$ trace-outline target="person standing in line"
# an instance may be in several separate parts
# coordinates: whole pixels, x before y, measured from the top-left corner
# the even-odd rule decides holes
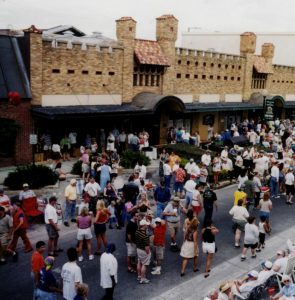
[[[217,248],[216,249],[215,240],[215,235],[220,231],[213,225],[212,220],[206,220],[204,228],[202,230],[202,249],[204,254],[206,254],[206,264],[204,276],[206,278],[210,275],[212,260]]]
[[[289,168],[287,173],[285,177],[286,196],[286,203],[290,205],[294,204],[293,203],[292,199],[293,199],[295,191],[294,187],[295,179],[292,168]]]
[[[279,198],[278,194],[279,186],[279,173],[278,162],[276,161],[272,167],[271,170],[270,188],[271,192],[271,197],[278,198]]]
[[[63,265],[61,273],[61,276],[63,284],[63,298],[67,300],[73,300],[76,294],[76,287],[81,283],[83,283],[82,278],[81,268],[78,266],[76,262],[78,257],[77,252],[75,248],[69,248],[67,251],[68,262]]]
[[[108,243],[106,249],[106,250],[102,255],[100,259],[100,267],[101,279],[100,283],[101,287],[105,289],[105,294],[102,300],[113,300],[113,295],[115,287],[117,284],[118,280],[117,276],[118,270],[118,264],[117,260],[113,254],[115,252],[116,248],[115,244],[113,243]]]
[[[212,220],[213,210],[214,206],[215,208],[216,212],[218,208],[217,203],[217,198],[216,194],[213,190],[213,186],[211,184],[210,186],[206,188],[203,194],[203,205],[205,213],[204,218],[204,224],[205,224],[207,220]]]
[[[45,242],[43,241],[38,241],[36,244],[36,251],[32,254],[31,263],[31,277],[33,280],[33,300],[37,299],[36,298],[36,288],[40,278],[40,273],[41,269],[45,266],[44,261],[43,253],[45,252]]]
[[[17,260],[17,253],[15,252],[19,236],[23,241],[25,249],[25,253],[27,253],[33,250],[31,243],[28,237],[27,236],[27,227],[28,227],[26,218],[24,213],[21,207],[21,203],[20,201],[16,201],[13,205],[13,235],[12,240],[7,249],[8,252],[12,253],[14,260]]]
[[[96,182],[94,177],[92,176],[91,176],[89,181],[86,185],[84,189],[85,192],[87,192],[90,198],[89,203],[89,211],[91,211],[95,217],[96,214],[96,205],[98,198],[100,191],[101,193],[101,188],[99,184]]]
[[[138,276],[138,280],[140,284],[147,284],[151,281],[146,278],[146,270],[147,266],[149,266],[151,258],[150,242],[149,237],[146,232],[147,228],[151,224],[144,219],[142,219],[139,224],[139,227],[135,234],[135,239],[137,250],[138,261],[137,268]]]
[[[246,256],[248,248],[251,248],[252,258],[256,258],[256,250],[258,243],[259,231],[257,226],[255,223],[255,217],[251,216],[248,218],[248,222],[245,226],[244,246],[243,249],[241,257],[241,261],[242,261],[246,260]]]
[[[51,196],[53,197],[50,197],[49,202],[46,206],[44,213],[46,230],[48,235],[49,240],[48,241],[48,255],[51,256],[57,256],[57,252],[62,252],[62,249],[58,249],[58,245],[57,247],[59,235],[58,231],[60,231],[60,229],[57,224],[58,222],[58,217],[56,209],[57,198],[55,196]]]
[[[77,193],[76,186],[77,182],[76,179],[71,179],[70,184],[66,187],[64,197],[65,195],[66,201],[65,216],[64,225],[68,227],[69,227],[69,220],[71,217],[71,222],[76,222],[75,215],[75,210],[77,197]]]

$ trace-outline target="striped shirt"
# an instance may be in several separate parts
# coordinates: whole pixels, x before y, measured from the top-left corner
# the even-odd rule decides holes
[[[138,229],[135,233],[135,241],[136,247],[142,250],[145,250],[145,247],[148,246],[149,246],[149,239],[148,235],[147,235],[145,230],[142,230]]]

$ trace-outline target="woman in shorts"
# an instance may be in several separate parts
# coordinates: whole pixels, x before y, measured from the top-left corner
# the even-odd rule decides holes
[[[217,153],[213,160],[212,165],[213,163],[213,170],[214,182],[215,186],[219,184],[219,178],[221,170],[221,160],[220,155],[221,154]]]
[[[94,255],[99,255],[101,254],[100,250],[102,241],[104,245],[106,248],[107,243],[106,234],[106,224],[108,221],[111,214],[110,212],[105,206],[104,202],[100,199],[97,203],[97,211],[95,220],[94,225],[94,229],[97,241],[97,250]]]
[[[206,220],[204,228],[202,230],[202,247],[203,253],[207,255],[206,258],[206,267],[204,277],[206,278],[208,277],[211,270],[211,266],[213,257],[216,250],[215,239],[215,235],[220,231],[214,226],[213,225],[212,220]]]
[[[85,238],[86,242],[89,260],[93,260],[95,258],[94,257],[91,253],[91,238],[92,240],[91,225],[92,221],[88,211],[87,207],[83,207],[81,212],[79,216],[77,218],[77,224],[78,228],[77,239],[79,243],[78,246],[78,252],[79,256],[78,258],[79,262],[83,261],[82,249],[83,245],[83,241]]]
[[[257,226],[255,223],[255,217],[251,216],[247,219],[248,223],[245,226],[244,246],[243,249],[241,257],[241,261],[242,261],[246,260],[246,256],[248,248],[251,248],[252,258],[256,258],[256,249],[258,245],[258,243],[259,231]]]
[[[293,203],[292,201],[294,194],[295,190],[294,188],[295,178],[293,173],[293,169],[291,168],[289,168],[287,173],[285,177],[285,181],[286,193],[287,198],[286,203],[290,205],[294,204]]]

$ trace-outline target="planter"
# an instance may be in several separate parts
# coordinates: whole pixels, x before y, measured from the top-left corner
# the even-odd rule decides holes
[[[43,162],[44,160],[44,153],[35,153],[34,158],[36,163],[37,162]]]

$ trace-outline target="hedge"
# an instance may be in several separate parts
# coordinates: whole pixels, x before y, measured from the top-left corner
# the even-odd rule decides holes
[[[120,157],[120,165],[125,168],[129,169],[134,168],[137,163],[137,162],[141,161],[144,163],[142,164],[146,166],[150,165],[150,158],[139,152],[129,151],[131,150],[127,150],[123,152]]]

